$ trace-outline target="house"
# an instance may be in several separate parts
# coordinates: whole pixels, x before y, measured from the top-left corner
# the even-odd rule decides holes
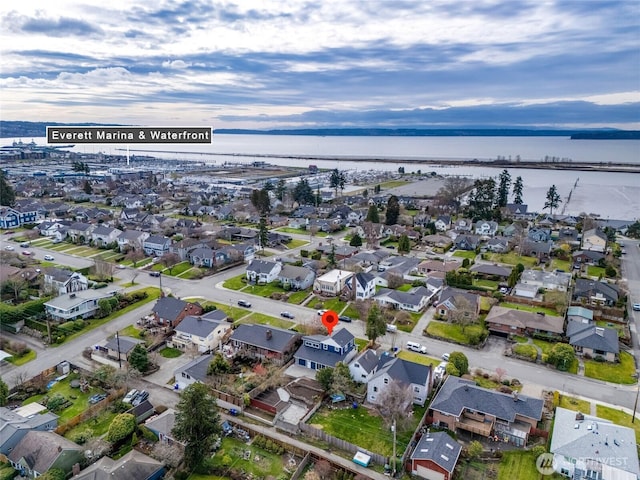
[[[553,457],[553,467],[556,472],[572,480],[592,479],[605,480],[640,479],[640,470],[634,430],[597,417],[556,406],[552,437],[549,450]]]
[[[518,283],[513,287],[512,295],[525,298],[532,299],[536,298],[539,289],[537,285]]]
[[[467,234],[460,234],[455,238],[454,242],[454,246],[456,249],[470,251],[475,251],[478,247],[480,243],[480,237],[475,235]]]
[[[389,307],[414,312],[419,312],[425,309],[437,292],[429,289],[424,286],[414,287],[406,292],[398,290],[386,289],[382,289],[373,299],[383,307]]]
[[[158,415],[151,417],[145,421],[145,426],[155,434],[157,435],[160,442],[167,444],[182,443],[173,437],[172,430],[175,423],[175,416],[176,412],[173,408],[169,408]]]
[[[443,232],[449,230],[451,227],[451,217],[447,215],[441,215],[436,219],[434,223],[436,230]]]
[[[8,229],[20,227],[26,224],[35,223],[39,218],[38,211],[28,208],[23,209],[19,207],[0,206],[0,229]]]
[[[345,290],[350,279],[355,274],[352,272],[338,269],[334,269],[315,279],[313,289],[314,292],[325,296],[338,296]]]
[[[521,273],[520,282],[522,284],[535,286],[540,289],[566,292],[570,285],[572,277],[570,273],[554,271],[549,272],[538,270],[526,269]]]
[[[23,413],[19,411],[9,409],[5,407],[0,407],[0,460],[6,460],[6,456],[13,450],[21,439],[25,436],[27,432],[34,430],[41,431],[53,431],[58,425],[58,415],[45,411],[46,407],[42,406],[42,410],[35,413],[31,410]],[[28,404],[35,407],[38,404]]]
[[[527,239],[533,242],[540,242],[545,243],[551,241],[551,230],[548,228],[544,228],[532,227],[527,233]]]
[[[493,236],[497,233],[499,225],[496,221],[489,221],[483,220],[476,222],[475,227],[475,234],[483,236]]]
[[[355,300],[363,300],[374,297],[376,290],[375,276],[370,273],[355,273],[348,281],[347,285],[351,292],[353,292],[353,286],[355,283]]]
[[[132,230],[125,230],[117,237],[117,241],[120,252],[123,252],[129,249],[142,250],[144,242],[150,235],[150,233],[138,230]]]
[[[75,222],[68,226],[66,230],[68,239],[69,237],[73,243],[86,244],[91,238],[91,233],[94,227],[95,226],[87,223],[79,222]]]
[[[597,265],[600,261],[605,259],[604,253],[588,250],[580,250],[572,253],[572,259],[574,264]]]
[[[445,432],[427,432],[418,442],[410,457],[410,474],[426,479],[452,480],[454,470],[463,447],[455,440]]]
[[[299,343],[301,336],[296,332],[266,325],[252,324],[240,324],[230,337],[230,341],[236,353],[241,353],[247,356],[261,360],[267,360],[279,365],[282,365],[291,359]]]
[[[167,237],[155,235],[151,235],[144,240],[142,247],[146,255],[149,256],[161,257],[162,256],[170,251],[171,243],[171,239]]]
[[[473,381],[449,375],[446,379],[430,405],[429,412],[433,418],[433,424],[456,432],[462,430],[485,437],[496,437],[503,442],[513,444],[519,447],[525,446],[532,429],[536,428],[538,423],[542,418],[544,400],[515,393],[511,395],[480,387]]]
[[[453,230],[454,230],[461,233],[469,233],[471,232],[473,227],[473,223],[471,219],[465,218],[459,218],[453,222]]]
[[[602,230],[598,228],[588,230],[584,231],[582,235],[582,249],[592,251],[603,253],[606,251],[607,241],[607,236]]]
[[[615,362],[619,352],[619,343],[617,330],[612,328],[600,327],[591,322],[587,323],[577,320],[569,320],[567,326],[567,330],[566,334],[569,338],[569,343],[576,351],[579,354],[593,358],[600,357],[609,362]]]
[[[448,318],[455,314],[453,313],[459,310],[468,310],[470,315],[475,319],[479,311],[480,305],[479,296],[461,289],[450,287],[446,287],[440,294],[436,307],[436,314],[442,317]]]
[[[311,287],[315,279],[315,272],[309,268],[290,265],[286,264],[282,266],[277,278],[284,288],[289,288],[292,290],[305,290]]]
[[[503,253],[508,252],[510,248],[508,240],[504,237],[493,237],[488,240],[484,246],[487,250],[496,253]]]
[[[433,386],[433,379],[431,366],[412,362],[395,357],[385,352],[380,356],[377,369],[367,384],[367,400],[375,405],[379,400],[381,395],[391,383],[395,383],[410,389],[413,397],[413,403],[423,407]]]
[[[174,328],[188,315],[193,315],[197,316],[203,313],[202,307],[196,303],[191,303],[172,297],[160,297],[157,301],[152,310],[156,323],[163,325],[167,325]]]
[[[65,221],[43,221],[35,227],[39,232],[40,236],[54,237],[58,231],[68,226],[72,223]]]
[[[376,371],[379,363],[379,359],[375,351],[371,349],[366,349],[355,357],[349,365],[349,370],[352,378],[355,382],[364,383],[368,383],[368,382]]]
[[[564,332],[564,318],[557,316],[547,315],[540,312],[538,313],[499,306],[493,306],[485,318],[485,324],[490,332],[501,336],[516,335],[530,335],[539,333],[556,336],[561,336]]]
[[[586,324],[592,323],[594,319],[593,311],[583,307],[575,306],[570,306],[567,310],[567,321],[575,321]]]
[[[512,267],[503,266],[495,264],[488,264],[478,263],[471,267],[470,271],[475,274],[479,277],[487,279],[506,280],[510,276],[512,271]]]
[[[174,372],[174,377],[175,381],[174,390],[183,390],[195,382],[206,383],[208,368],[213,358],[213,354],[204,354],[177,368]]]
[[[357,352],[355,344],[355,337],[345,328],[335,331],[330,335],[312,335],[302,337],[302,344],[294,354],[295,364],[313,370],[319,370],[325,368],[333,368],[336,364],[341,362],[347,364],[353,359]]]
[[[82,447],[53,432],[46,431],[30,430],[24,436],[7,456],[12,467],[20,472],[23,477],[36,478],[51,469],[60,469],[67,474],[71,472],[73,466],[82,462],[84,458]]]
[[[95,349],[108,357],[108,358],[116,360],[123,360],[128,361],[129,356],[137,344],[144,344],[144,342],[127,336],[116,335],[116,336],[110,339],[102,345],[97,345]]]
[[[163,478],[165,473],[164,464],[136,450],[132,450],[116,460],[114,460],[109,457],[105,456],[99,460],[72,477],[71,480],[111,480],[116,478],[119,480],[158,480]]]
[[[94,316],[100,307],[98,304],[100,300],[113,297],[120,291],[116,289],[107,291],[102,290],[83,290],[58,296],[44,303],[46,314],[51,319],[64,322],[81,318],[86,319]]]
[[[278,262],[274,262],[265,260],[258,260],[254,259],[246,266],[246,277],[249,282],[263,284],[272,282],[276,280],[282,268],[282,264]]]
[[[619,291],[617,286],[605,282],[578,278],[580,279],[576,279],[572,296],[572,300],[587,305],[596,305],[613,306],[618,302],[619,296]]]
[[[92,230],[90,236],[91,240],[96,247],[105,247],[117,241],[118,236],[123,232],[116,228],[109,227],[105,225],[99,225]]]
[[[462,263],[456,260],[449,261],[445,260],[440,261],[438,260],[432,260],[428,259],[420,263],[417,268],[419,273],[423,275],[428,275],[433,272],[440,273],[444,274],[451,271],[454,271],[461,267]]]
[[[533,241],[529,239],[525,239],[520,243],[519,248],[519,253],[524,256],[529,256],[537,258],[541,261],[544,261],[550,258],[552,250],[554,245],[552,241],[540,242]]]
[[[528,204],[521,204],[509,203],[505,206],[509,216],[516,219],[522,219],[528,217]]]
[[[422,238],[423,243],[435,247],[443,249],[448,248],[452,244],[452,240],[449,236],[441,234],[434,234],[432,235],[427,235]]]
[[[213,351],[220,345],[221,341],[225,334],[231,330],[231,326],[228,322],[215,320],[201,316],[186,316],[174,329],[174,334],[168,343],[168,345],[181,350],[188,350],[192,348],[198,351],[199,353]]]
[[[220,262],[216,262],[216,253],[213,249],[208,246],[204,246],[196,248],[190,252],[189,256],[189,260],[192,265],[199,267],[211,268],[217,263],[224,263],[224,256]]]
[[[80,273],[55,267],[48,267],[44,269],[43,282],[43,287],[46,292],[54,293],[57,295],[63,295],[68,293],[77,292],[88,289],[88,279]]]

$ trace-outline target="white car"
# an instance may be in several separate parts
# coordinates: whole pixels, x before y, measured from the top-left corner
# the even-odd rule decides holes
[[[42,258],[46,261],[54,261],[54,257],[51,255],[46,255]]]
[[[640,303],[634,303],[632,307],[634,311],[640,311]]]
[[[14,249],[14,247],[10,245],[6,245],[4,249],[7,251],[13,251]]]
[[[407,344],[407,349],[418,353],[424,354],[428,353],[426,347],[416,342],[408,341]]]
[[[326,309],[322,309],[317,311],[317,315],[320,316],[324,315],[328,310]]]
[[[116,267],[119,269],[124,269],[126,268],[125,265],[120,264]]]

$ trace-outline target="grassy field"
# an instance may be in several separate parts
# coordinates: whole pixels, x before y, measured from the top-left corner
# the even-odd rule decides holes
[[[243,274],[236,277],[233,277],[227,280],[223,283],[223,286],[228,289],[235,290],[240,290],[246,286],[246,281],[242,281],[247,277]]]
[[[570,410],[577,411],[584,413],[589,414],[591,410],[591,404],[589,401],[569,396],[564,395],[560,395],[560,401],[559,406],[566,409]]]
[[[489,290],[496,291],[499,285],[499,282],[490,280],[482,279],[475,279],[474,278],[473,283],[474,286],[482,288],[486,290]],[[484,298],[486,297],[481,297]]]
[[[134,325],[130,325],[119,331],[120,336],[126,336],[140,340],[144,340],[144,338],[141,334],[142,330],[138,328]]]
[[[20,357],[14,357],[14,356],[6,358],[6,361],[16,366],[20,366],[25,364],[33,360],[38,356],[34,349],[29,351],[29,352]]]
[[[102,412],[92,419],[79,424],[65,433],[65,438],[69,439],[73,438],[76,433],[88,430],[91,431],[93,437],[98,437],[107,433],[112,421],[117,414],[107,409]]]
[[[408,185],[406,184],[410,183],[404,180],[389,180],[391,181],[384,182],[380,184],[380,187],[384,189],[389,189],[401,186]]]
[[[275,230],[275,231],[287,233],[290,233],[302,235],[310,235],[310,232],[305,229],[296,229],[288,227],[281,227],[276,229]],[[328,233],[319,231],[313,236],[320,237],[325,237],[329,234]]]
[[[551,308],[538,307],[534,306],[504,302],[503,302],[498,305],[503,307],[508,308],[525,311],[536,313],[539,312],[545,313],[545,315],[555,316],[559,315],[555,309]]]
[[[179,349],[168,347],[166,347],[159,351],[159,352],[162,357],[167,358],[176,358],[182,355],[182,353]]]
[[[604,277],[605,273],[605,268],[604,268],[597,266],[592,265],[588,265],[587,268],[587,275],[593,277],[599,278],[600,277]]]
[[[457,250],[453,253],[453,255],[451,256],[461,258],[466,258],[470,260],[474,260],[475,259],[477,255],[475,251]]]
[[[570,261],[565,260],[561,260],[554,258],[551,262],[551,266],[552,270],[562,270],[565,272],[570,272],[572,268],[571,265],[572,265]]]
[[[632,422],[632,416],[621,410],[597,404],[596,407],[596,416],[609,420],[616,424],[634,429],[636,437],[636,442],[640,443],[640,422]]]
[[[469,334],[482,331],[483,329],[480,325],[476,324],[467,326],[464,332],[461,325],[438,321],[435,320],[430,322],[427,328],[427,333],[435,337],[453,341],[463,344],[469,344]]]
[[[526,344],[518,344],[513,347],[514,353],[521,356],[526,357],[534,361],[537,357],[538,352],[536,348],[532,345]]]
[[[633,357],[629,353],[622,351],[619,353],[620,363],[598,362],[594,360],[584,360],[585,370],[585,376],[613,383],[624,384],[635,384],[637,380],[631,376],[635,373],[635,363]]]
[[[290,292],[288,303],[292,304],[296,304],[298,305],[300,304],[309,296],[310,292],[306,290],[301,290],[303,291],[299,291],[291,293]]]
[[[409,351],[405,350],[398,351],[398,358],[415,363],[425,365],[430,365],[435,367],[439,365],[442,361],[441,359],[432,357],[414,352]]]
[[[498,470],[498,480],[511,480],[515,479],[522,480],[539,480],[541,476],[537,469],[535,464],[536,458],[532,452],[515,450],[513,451],[505,451],[500,462]]]
[[[513,252],[502,254],[493,253],[488,255],[488,260],[494,262],[502,263],[512,265],[516,265],[520,263],[526,267],[529,268],[537,265],[538,261],[537,259],[533,257],[521,256]]]
[[[239,324],[257,324],[270,325],[279,328],[287,329],[293,326],[294,322],[289,321],[279,317],[276,317],[260,313],[254,312],[249,315],[244,317],[240,320],[234,323]]]
[[[295,239],[293,239],[288,243],[286,245],[288,249],[292,249],[304,246],[309,244],[309,242],[305,240]]]

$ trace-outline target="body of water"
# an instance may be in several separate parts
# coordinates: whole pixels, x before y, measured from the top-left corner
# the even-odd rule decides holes
[[[555,158],[576,163],[590,162],[603,163],[640,163],[640,140],[572,140],[567,137],[406,137],[259,135],[243,135],[221,134],[214,136],[212,145],[129,145],[131,155],[149,155],[170,159],[195,160],[220,165],[226,162],[249,163],[258,160],[281,166],[306,167],[313,163],[320,168],[356,171],[369,170],[397,171],[401,165],[406,172],[431,171],[444,175],[459,175],[480,178],[499,175],[501,169],[465,164],[468,159],[493,160],[500,158],[525,161],[538,161]],[[640,217],[640,174],[609,172],[588,172],[508,168],[512,180],[521,175],[525,185],[523,198],[530,210],[542,211],[548,188],[554,183],[563,199],[560,210],[567,214],[595,213],[603,218],[631,220]],[[78,144],[72,150],[84,153],[126,154],[127,145],[109,144]],[[460,165],[438,166],[413,163],[418,159],[460,160]],[[277,158],[278,154],[284,157],[301,156],[334,157],[331,159],[313,159]],[[367,162],[366,158],[385,158],[390,162]],[[47,139],[33,139],[39,144],[45,144]],[[569,204],[565,201],[573,187]],[[272,155],[276,157],[263,158],[259,155]],[[149,150],[136,153],[135,149]]]

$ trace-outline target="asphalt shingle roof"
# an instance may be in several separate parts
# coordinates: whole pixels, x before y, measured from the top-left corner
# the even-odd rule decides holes
[[[231,340],[277,352],[282,353],[292,339],[300,335],[295,332],[270,326],[254,324],[242,324],[232,333]],[[270,336],[266,334],[269,330],[271,332]]]
[[[453,439],[445,432],[434,432],[422,436],[416,447],[411,455],[411,460],[430,460],[451,473],[455,467],[461,451],[462,447],[457,441]]]

